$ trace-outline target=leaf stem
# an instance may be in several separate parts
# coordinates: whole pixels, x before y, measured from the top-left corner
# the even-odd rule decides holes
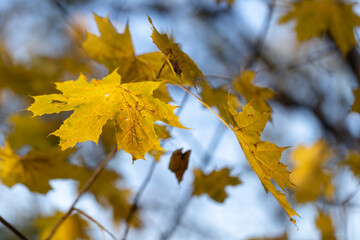
[[[28,240],[28,238],[27,238],[21,233],[13,226],[3,218],[0,215],[0,222],[6,227],[10,230],[20,239],[24,240]]]
[[[194,94],[188,89],[181,85],[168,80],[165,80],[179,87],[187,92],[195,98],[207,108],[223,123],[226,127],[233,131],[233,128],[218,114],[207,104],[201,100],[201,99]]]
[[[97,169],[96,169],[92,175],[81,189],[78,194],[76,198],[73,202],[71,206],[68,210],[57,223],[53,228],[50,233],[46,239],[46,240],[50,240],[64,221],[70,216],[74,209],[76,204],[79,200],[82,195],[89,189],[105,167],[108,161],[113,157],[117,150],[116,146],[100,164]]]
[[[99,228],[107,233],[115,240],[117,240],[115,236],[107,229],[97,221],[93,218],[81,210],[77,208],[73,207],[75,208],[72,209],[76,211],[88,219],[96,224]]]

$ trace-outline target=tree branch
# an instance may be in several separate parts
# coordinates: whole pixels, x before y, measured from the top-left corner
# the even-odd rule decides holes
[[[57,223],[51,231],[46,240],[50,240],[64,221],[70,216],[76,204],[84,193],[88,191],[88,190],[100,174],[105,167],[107,163],[113,156],[116,153],[117,149],[116,146],[100,164],[98,167],[79,192],[77,197],[76,198],[73,202],[71,206],[68,210]]]
[[[28,238],[27,238],[21,233],[13,226],[3,218],[0,215],[0,222],[6,227],[10,230],[20,239],[24,240],[28,240]]]
[[[107,233],[115,240],[117,240],[115,236],[107,229],[97,221],[93,218],[81,210],[77,208],[74,207],[73,210],[77,211],[79,213],[90,220],[91,221],[95,223],[99,228]]]

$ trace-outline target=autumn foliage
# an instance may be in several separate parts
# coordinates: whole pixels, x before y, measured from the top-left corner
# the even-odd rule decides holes
[[[33,193],[46,195],[52,188],[50,181],[57,179],[71,179],[77,182],[77,197],[65,212],[56,211],[49,215],[38,215],[27,226],[30,230],[18,226],[11,230],[11,224],[1,217],[1,221],[8,229],[0,230],[12,232],[19,238],[27,239],[26,234],[36,239],[93,239],[88,223],[95,224],[102,233],[115,239],[119,238],[98,222],[96,216],[89,216],[84,209],[78,209],[76,203],[88,192],[100,206],[111,210],[114,225],[124,224],[123,240],[127,238],[129,231],[136,231],[148,223],[141,218],[140,197],[159,162],[166,161],[180,188],[184,187],[183,176],[190,175],[194,178],[181,206],[185,206],[194,198],[205,195],[216,202],[222,203],[230,196],[225,189],[235,189],[246,181],[246,177],[232,173],[233,166],[217,168],[205,163],[201,166],[192,165],[193,149],[185,149],[180,145],[169,156],[167,144],[177,144],[176,138],[172,134],[175,128],[190,132],[196,131],[191,124],[182,124],[181,111],[185,108],[186,98],[192,98],[210,112],[225,129],[233,134],[233,142],[239,145],[251,169],[256,175],[264,190],[263,195],[271,194],[287,216],[290,227],[297,228],[297,222],[303,221],[298,206],[308,204],[316,207],[317,215],[315,225],[320,230],[322,239],[335,239],[335,226],[327,204],[346,206],[353,196],[339,203],[334,200],[338,189],[333,180],[340,169],[359,178],[360,156],[358,152],[358,138],[344,134],[334,125],[330,125],[311,103],[305,106],[311,109],[333,136],[326,135],[310,145],[282,146],[266,139],[263,133],[265,126],[273,124],[273,112],[277,105],[302,105],[295,99],[291,99],[279,86],[277,90],[256,84],[257,74],[252,64],[240,66],[242,70],[230,77],[224,77],[228,83],[214,85],[209,74],[203,73],[192,58],[184,52],[173,36],[156,28],[161,22],[154,21],[148,16],[148,26],[153,32],[146,41],[152,41],[158,50],[140,55],[135,52],[129,23],[122,32],[114,26],[108,17],[93,14],[99,34],[87,33],[83,36],[77,26],[69,26],[79,35],[71,36],[78,47],[60,59],[45,58],[38,60],[47,64],[26,68],[14,62],[6,47],[0,45],[0,88],[12,91],[25,108],[7,115],[10,126],[5,132],[3,143],[0,147],[0,183],[10,188],[20,183]],[[292,23],[299,43],[327,37],[344,62],[351,61],[357,42],[354,33],[356,26],[360,25],[360,18],[353,10],[355,4],[337,0],[303,0],[299,1],[285,1],[289,5],[276,24]],[[121,152],[131,155],[132,160],[125,165],[130,168],[139,161],[145,160],[149,166],[149,174],[138,192],[118,183],[124,181],[121,173],[105,166]],[[106,156],[94,163],[84,157],[74,158],[87,141],[95,143],[97,149],[102,149]],[[264,43],[258,42],[254,46],[254,59],[271,66],[270,61],[260,54]],[[173,223],[162,235],[161,239],[170,238],[181,219],[181,212]],[[353,111],[360,113],[360,90],[354,90]],[[184,101],[176,102],[172,97],[174,91],[182,92]],[[231,8],[235,1],[217,1],[220,5],[225,2],[226,8]],[[96,71],[99,66],[103,67],[102,74]],[[287,239],[287,233],[276,239]],[[270,1],[272,10],[276,1]],[[0,102],[3,108],[8,103]],[[70,80],[67,76],[77,76]]]

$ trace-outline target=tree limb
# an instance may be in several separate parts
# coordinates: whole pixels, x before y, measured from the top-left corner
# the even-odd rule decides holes
[[[0,222],[6,227],[10,230],[20,239],[24,240],[28,240],[28,238],[27,238],[21,233],[13,226],[3,218],[0,215]]]
[[[88,191],[88,190],[95,181],[105,167],[107,163],[113,156],[116,152],[117,150],[116,146],[100,164],[98,167],[79,192],[77,197],[76,198],[73,202],[71,206],[68,210],[57,223],[53,228],[50,233],[46,239],[46,240],[50,240],[64,221],[70,216],[73,211],[76,204],[84,193]]]

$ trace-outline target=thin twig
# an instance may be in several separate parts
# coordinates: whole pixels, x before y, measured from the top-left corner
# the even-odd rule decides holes
[[[97,221],[93,218],[81,210],[77,208],[74,207],[73,210],[77,211],[79,213],[90,220],[91,221],[95,223],[99,228],[107,233],[115,240],[117,240],[115,236],[107,229]]]
[[[191,187],[191,190],[187,192],[180,202],[177,207],[177,214],[176,214],[174,219],[171,224],[164,233],[161,234],[160,238],[161,240],[165,240],[169,239],[176,229],[180,222],[184,214],[186,209],[189,205],[190,201],[191,203],[193,189]]]
[[[165,58],[161,67],[159,70],[158,75],[157,73],[156,79],[159,79],[164,68],[166,63],[166,58]]]
[[[136,211],[137,210],[139,201],[150,180],[152,176],[156,165],[156,161],[154,159],[151,164],[148,172],[147,175],[141,185],[135,197],[126,219],[126,228],[124,233],[122,239],[125,240],[128,234],[131,224],[130,224]]]
[[[204,168],[209,165],[211,158],[217,149],[219,145],[218,143],[219,143],[224,135],[225,131],[224,130],[224,126],[221,124],[219,124],[216,129],[211,139],[208,149],[204,154],[203,159],[202,157],[201,163],[203,167]]]
[[[265,21],[261,32],[258,37],[256,42],[253,47],[253,53],[245,65],[245,69],[250,68],[255,62],[258,58],[263,46],[270,27],[271,20],[274,12],[275,2],[275,0],[270,0],[270,3],[269,1],[268,6],[269,10]]]
[[[76,198],[73,202],[71,206],[68,210],[57,223],[52,230],[46,239],[46,240],[50,240],[64,221],[70,216],[76,204],[79,200],[82,195],[88,190],[100,174],[105,167],[107,163],[113,156],[116,153],[117,149],[116,146],[100,164],[98,167],[79,192]]]
[[[0,215],[0,222],[6,227],[10,230],[18,237],[20,238],[18,239],[27,240],[29,239],[27,238],[21,233],[13,226],[3,218]]]
[[[206,78],[213,78],[220,79],[228,81],[233,81],[233,78],[232,77],[217,75],[205,75]]]
[[[160,239],[162,240],[166,240],[170,238],[175,231],[185,213],[186,208],[188,207],[191,201],[192,197],[192,193],[193,189],[190,185],[191,190],[187,192],[178,205],[177,212],[173,221],[171,225],[167,229],[167,230],[162,233]],[[211,158],[219,145],[219,143],[224,133],[222,124],[219,124],[213,135],[208,148],[209,150],[205,152],[201,162],[203,168],[207,167],[209,165]]]
[[[187,92],[195,98],[207,108],[222,122],[225,126],[231,130],[233,130],[233,128],[218,114],[207,104],[204,102],[198,97],[194,94],[188,89],[181,85],[170,81],[167,81],[179,87]]]

